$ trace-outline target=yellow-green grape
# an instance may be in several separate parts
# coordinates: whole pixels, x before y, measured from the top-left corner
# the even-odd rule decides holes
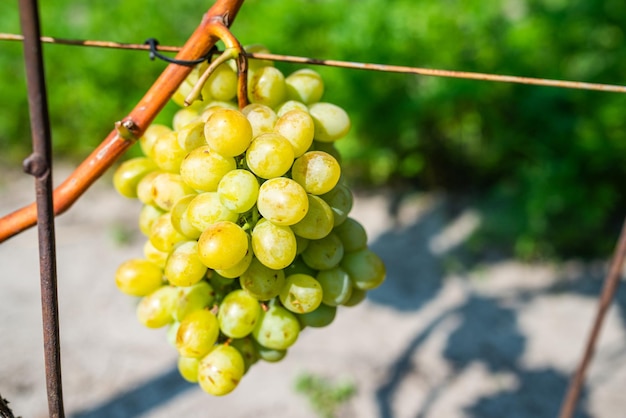
[[[300,237],[312,240],[320,239],[326,236],[332,231],[334,224],[334,216],[331,207],[321,198],[317,196],[308,194],[308,210],[304,218],[297,223],[290,226],[297,238]],[[300,246],[298,250],[300,254],[304,249],[300,252]]]
[[[190,286],[200,281],[206,273],[207,268],[202,262],[198,254],[198,241],[187,241],[181,243],[174,248],[167,260],[164,270],[165,277],[173,286]]]
[[[257,103],[252,103],[243,108],[242,112],[250,122],[252,128],[253,138],[254,138],[264,133],[269,133],[273,132],[274,126],[278,118],[277,114],[269,107],[265,105]]]
[[[227,173],[236,168],[236,163],[234,157],[226,157],[218,153],[205,145],[190,152],[183,160],[180,167],[180,174],[186,183],[195,189],[207,192],[211,192],[216,191],[221,178]]]
[[[181,148],[187,152],[190,152],[197,148],[206,144],[206,140],[204,134],[204,122],[197,120],[186,125],[176,132],[178,144]]]
[[[167,252],[169,253],[179,242],[187,240],[185,236],[179,233],[173,226],[171,220],[171,213],[166,212],[154,221],[149,238],[154,247],[161,251]]]
[[[283,269],[271,269],[255,258],[253,258],[248,269],[240,276],[239,281],[242,288],[251,296],[258,300],[269,300],[277,296],[285,283],[285,275]]]
[[[351,252],[362,249],[367,248],[367,234],[365,229],[359,222],[349,216],[342,224],[334,228],[334,232],[341,240],[343,244],[345,252]]]
[[[301,237],[294,232],[296,240],[297,249],[296,251],[296,255],[300,254],[307,248],[310,241],[309,239]],[[292,230],[293,232],[293,228],[292,226]]]
[[[253,332],[253,336],[258,343],[270,349],[285,350],[295,343],[300,331],[300,325],[294,314],[283,307],[278,305],[270,305],[267,311],[262,311],[258,322]]]
[[[248,98],[251,103],[258,103],[266,105],[272,108],[276,107],[286,99],[286,89],[285,78],[281,71],[274,67],[265,66],[253,71],[248,83]]]
[[[166,212],[159,208],[155,206],[151,205],[144,205],[140,211],[138,221],[138,225],[140,230],[145,236],[149,237],[151,234],[152,228],[155,222]]]
[[[144,244],[143,249],[143,253],[145,258],[159,267],[163,269],[165,266],[166,261],[170,253],[161,251],[154,247],[154,246],[148,239]]]
[[[309,200],[306,191],[295,181],[291,179],[283,177],[278,177],[266,181],[260,186],[257,205],[259,211],[262,216],[274,224],[284,226],[296,224],[304,218],[309,208]]]
[[[237,222],[239,215],[227,209],[221,202],[217,192],[206,192],[198,195],[190,202],[187,208],[187,215],[190,223],[196,228],[201,231],[205,231],[209,227],[217,222],[224,221]]]
[[[224,278],[230,279],[234,279],[240,277],[249,267],[253,258],[253,252],[250,240],[248,236],[248,250],[245,255],[243,259],[232,267],[227,269],[219,269],[214,271]]]
[[[157,168],[156,164],[149,158],[143,157],[137,157],[123,162],[115,171],[113,177],[113,183],[114,187],[120,195],[129,198],[137,198],[137,187],[142,178],[151,172],[155,171]]]
[[[341,155],[334,142],[323,142],[314,140],[310,148],[311,151],[322,151],[327,153],[334,157],[341,165],[342,159]]]
[[[270,179],[284,175],[289,170],[293,163],[294,159],[294,153],[293,148],[287,139],[281,135],[274,133],[265,133],[255,138],[250,145],[246,153],[246,162],[249,169],[258,176],[265,179]]]
[[[318,308],[311,312],[297,315],[298,319],[302,326],[307,326],[315,328],[319,328],[327,326],[334,321],[336,315],[337,307],[333,306],[329,306],[323,303],[318,307]]]
[[[169,344],[174,348],[176,348],[176,336],[180,323],[175,321],[169,325],[166,334],[166,339]]]
[[[205,127],[205,133],[206,141],[209,147],[216,152],[226,157],[235,157],[245,152],[252,140],[252,127],[246,117],[240,112],[236,110],[221,108],[217,108],[211,115],[206,122]]]
[[[251,337],[244,337],[246,338],[234,339],[231,341],[230,345],[238,350],[242,357],[244,361],[245,374],[250,368],[254,364],[259,360],[259,356],[255,345]]]
[[[229,101],[233,99],[237,92],[237,73],[227,64],[220,64],[210,76],[202,89],[202,96],[205,101],[209,98],[219,101]]]
[[[200,116],[200,120],[205,123],[206,123],[213,113],[221,109],[228,109],[232,110],[239,111],[239,109],[234,103],[228,102],[216,101],[212,101],[204,107]]]
[[[275,363],[281,361],[285,357],[287,353],[286,349],[282,350],[274,349],[263,346],[253,339],[253,343],[258,356],[258,358],[270,363]]]
[[[191,357],[187,357],[179,356],[177,363],[177,367],[180,374],[185,380],[191,383],[195,383],[198,382],[198,371],[200,359]]]
[[[325,237],[318,240],[312,240],[305,251],[300,256],[305,263],[310,267],[317,270],[325,270],[338,266],[344,255],[344,251],[342,241],[332,232]]]
[[[117,286],[121,292],[133,296],[144,296],[154,291],[163,285],[163,270],[148,260],[135,258],[128,260],[121,264],[116,271],[115,276],[115,281]]]
[[[208,67],[208,63],[205,61],[195,66],[178,88],[172,97],[174,102],[181,107],[185,107],[185,100],[194,87],[197,83],[200,76],[206,69]],[[204,101],[199,100],[192,103],[189,107],[195,109],[206,104]]]
[[[215,270],[223,270],[232,268],[240,262],[245,257],[248,250],[248,236],[242,228],[233,222],[227,221],[221,221],[211,225],[203,232],[198,241],[198,253],[202,262],[208,267]]]
[[[237,169],[228,172],[223,176],[218,185],[217,191],[220,201],[224,207],[233,212],[238,213],[244,213],[251,209],[255,204],[257,200],[259,191],[259,183],[255,175],[249,171],[242,169]]]
[[[300,110],[308,113],[308,106],[301,102],[293,100],[288,100],[280,105],[276,110],[277,117],[281,117],[285,114],[293,110]]]
[[[249,59],[248,64],[248,68],[249,72],[253,72],[263,67],[270,66],[274,66],[274,62],[270,60],[256,59]],[[269,49],[263,45],[257,44],[252,44],[244,47],[244,51],[251,53],[270,53]]]
[[[280,300],[283,306],[290,311],[296,313],[305,313],[313,311],[319,306],[322,301],[323,294],[322,287],[318,281],[313,277],[306,274],[293,274],[286,277],[285,283],[279,295]]]
[[[201,309],[189,313],[180,323],[176,337],[176,347],[180,355],[187,357],[201,358],[209,352],[217,341],[219,333],[219,325],[216,316],[210,311],[206,309]]]
[[[315,123],[315,139],[322,142],[332,142],[342,138],[350,131],[351,123],[348,114],[340,107],[331,103],[319,102],[309,106],[309,111]]]
[[[332,190],[327,193],[320,196],[332,209],[334,218],[334,225],[335,227],[343,223],[347,218],[353,206],[353,197],[352,193],[348,187],[341,183],[338,183]]]
[[[300,184],[307,192],[316,195],[324,194],[332,190],[338,183],[341,173],[340,166],[336,159],[329,154],[322,151],[309,151],[294,161],[291,172],[293,180]]]
[[[169,286],[164,286],[143,297],[137,306],[136,312],[139,322],[147,328],[160,328],[166,326],[174,321],[172,314],[177,294],[176,288]]]
[[[172,316],[177,321],[181,321],[188,315],[193,312],[209,307],[214,303],[215,297],[215,292],[212,286],[207,281],[203,280],[195,284],[187,287],[182,287],[177,289],[177,297],[175,302]]]
[[[164,125],[160,124],[152,124],[145,130],[144,134],[140,137],[139,141],[140,147],[142,151],[147,157],[152,158],[154,157],[153,148],[156,141],[159,137],[172,132],[172,129]]]
[[[176,230],[189,239],[196,239],[201,235],[201,231],[193,226],[189,218],[189,213],[187,209],[190,203],[197,195],[193,194],[190,194],[179,199],[170,210],[171,218],[170,218],[173,226]]]
[[[277,225],[265,219],[261,219],[255,226],[252,233],[252,245],[253,251],[257,259],[266,266],[272,269],[278,270],[287,267],[295,259],[297,247],[295,236],[289,227]]]
[[[152,180],[151,185],[152,198],[155,205],[166,211],[170,211],[176,202],[183,197],[192,194],[196,193],[194,189],[187,185],[179,174],[169,173],[161,173]]]
[[[175,131],[179,131],[189,124],[199,120],[199,115],[198,111],[194,108],[185,107],[185,108],[179,110],[175,113],[172,121],[172,125]]]
[[[152,149],[153,155],[153,159],[159,168],[165,171],[175,173],[179,171],[181,163],[187,153],[186,151],[182,149],[178,143],[176,133],[172,132],[160,136],[156,140]]]
[[[364,300],[365,300],[367,294],[367,290],[363,290],[355,287],[353,287],[352,292],[350,297],[346,302],[342,304],[342,306],[351,307],[355,306],[359,304]]]
[[[369,290],[379,286],[384,281],[386,273],[385,265],[378,255],[372,251],[366,248],[345,254],[344,258],[341,262],[341,266],[349,275],[354,286],[359,289],[365,290]]]
[[[252,332],[260,316],[261,308],[258,300],[245,291],[240,289],[229,293],[221,302],[217,316],[221,332],[225,335],[231,338],[243,338]]]
[[[316,277],[323,290],[323,303],[332,306],[337,306],[346,303],[349,299],[352,293],[352,284],[349,275],[340,267],[336,267],[326,270],[320,270]]]
[[[215,296],[215,300],[218,305],[225,296],[232,291],[239,288],[237,279],[235,280],[221,276],[220,274],[213,270],[209,270],[207,274],[208,281],[214,289]]]
[[[198,382],[201,388],[206,392],[215,396],[223,396],[233,391],[237,386],[245,371],[244,359],[237,349],[231,346],[223,344],[219,344],[212,349],[201,361],[198,370]]]
[[[322,78],[316,71],[309,69],[300,69],[290,74],[285,80],[287,88],[287,97],[290,99],[297,100],[307,104],[319,102],[324,92],[324,86]]]
[[[138,183],[136,188],[137,196],[138,200],[142,203],[146,205],[155,205],[152,193],[152,181],[160,174],[165,172],[158,170],[146,174]]]
[[[313,120],[308,112],[298,109],[294,109],[282,115],[276,122],[273,130],[288,140],[292,147],[294,152],[294,157],[299,157],[305,153],[311,146],[313,142],[314,128]]]

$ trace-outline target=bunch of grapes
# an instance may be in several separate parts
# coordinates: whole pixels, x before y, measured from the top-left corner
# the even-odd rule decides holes
[[[122,196],[138,199],[143,205],[139,218],[139,228],[147,237],[143,257],[130,259],[119,266],[114,280],[123,293],[141,298],[136,308],[139,321],[148,328],[168,327],[168,338],[178,351],[180,374],[212,395],[224,395],[232,391],[252,364],[260,360],[271,362],[281,361],[304,327],[325,327],[333,321],[339,306],[354,306],[364,299],[367,291],[380,285],[386,276],[383,261],[367,247],[367,235],[362,225],[349,216],[354,196],[341,179],[340,158],[334,143],[348,133],[351,123],[345,111],[336,105],[320,101],[325,87],[319,74],[309,69],[298,70],[286,77],[268,61],[252,61],[248,78],[249,105],[240,110],[234,104],[237,88],[237,72],[227,63],[220,65],[203,86],[201,99],[175,113],[172,128],[153,123],[139,141],[144,155],[122,163],[113,176],[114,185]],[[203,71],[202,66],[195,69],[172,98],[180,105]]]

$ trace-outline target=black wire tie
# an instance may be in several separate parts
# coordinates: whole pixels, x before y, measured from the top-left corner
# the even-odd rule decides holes
[[[158,41],[154,38],[148,38],[144,43],[150,45],[150,59],[153,60],[156,58],[158,58],[169,63],[171,63],[186,66],[194,66],[203,62],[210,59],[214,50],[209,51],[209,53],[202,57],[194,60],[180,60],[169,57],[162,54],[157,50]]]

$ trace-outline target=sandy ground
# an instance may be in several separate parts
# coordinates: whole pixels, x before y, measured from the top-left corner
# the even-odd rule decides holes
[[[389,270],[386,282],[357,307],[339,310],[336,321],[327,328],[306,330],[282,363],[255,365],[233,394],[219,399],[206,395],[196,386],[182,380],[175,369],[176,351],[166,342],[163,330],[145,330],[135,319],[133,301],[117,291],[113,279],[115,268],[125,259],[140,255],[144,239],[135,228],[139,203],[116,196],[105,177],[56,223],[64,395],[67,416],[80,418],[151,417],[257,417],[316,417],[305,397],[295,391],[295,380],[305,372],[335,380],[348,379],[354,383],[358,393],[338,410],[338,417],[379,418],[399,417],[556,417],[570,375],[579,357],[593,317],[605,267],[603,263],[583,264],[572,261],[561,265],[525,265],[511,260],[459,262],[462,243],[481,219],[471,208],[452,210],[443,196],[411,195],[400,200],[396,214],[390,215],[390,199],[383,192],[357,198],[352,215],[367,227],[371,247],[383,257]],[[25,418],[47,417],[43,359],[36,231],[31,230],[0,245],[0,393],[9,400],[15,413]],[[626,293],[620,290],[617,301],[611,308],[585,388],[577,417],[624,417],[626,376],[626,342],[623,322],[626,318]],[[0,178],[0,213],[5,213],[32,199],[32,180],[19,172],[8,172]],[[130,241],[122,245],[113,237],[123,231]],[[55,181],[65,177],[65,171],[56,173]]]

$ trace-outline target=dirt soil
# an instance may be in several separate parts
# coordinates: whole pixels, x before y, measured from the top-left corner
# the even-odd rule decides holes
[[[417,194],[400,197],[381,192],[357,196],[352,215],[367,228],[371,246],[385,260],[389,272],[385,283],[357,307],[340,309],[334,323],[325,329],[306,329],[281,363],[255,365],[232,395],[214,398],[180,378],[176,369],[176,352],[166,341],[164,330],[145,330],[135,318],[134,301],[117,291],[113,278],[116,267],[126,259],[141,255],[144,238],[135,227],[140,204],[115,195],[108,177],[99,181],[68,213],[58,218],[56,230],[62,349],[63,388],[68,418],[109,418],[232,417],[237,418],[316,417],[306,398],[295,390],[295,382],[304,372],[336,381],[352,381],[358,393],[337,410],[337,417],[380,418],[430,417],[533,418],[557,416],[568,380],[579,358],[593,319],[606,263],[523,264],[509,259],[467,261],[463,256],[463,243],[480,222],[480,215],[470,207],[454,209],[445,196]],[[27,418],[47,417],[43,355],[36,230],[32,229],[0,245],[0,394],[10,401],[15,414]],[[624,416],[626,377],[626,292],[622,289],[610,310],[576,417],[620,418]],[[7,171],[0,178],[0,215],[31,201],[34,194],[32,179],[16,171]],[[55,171],[55,181],[65,178],[68,169]]]

